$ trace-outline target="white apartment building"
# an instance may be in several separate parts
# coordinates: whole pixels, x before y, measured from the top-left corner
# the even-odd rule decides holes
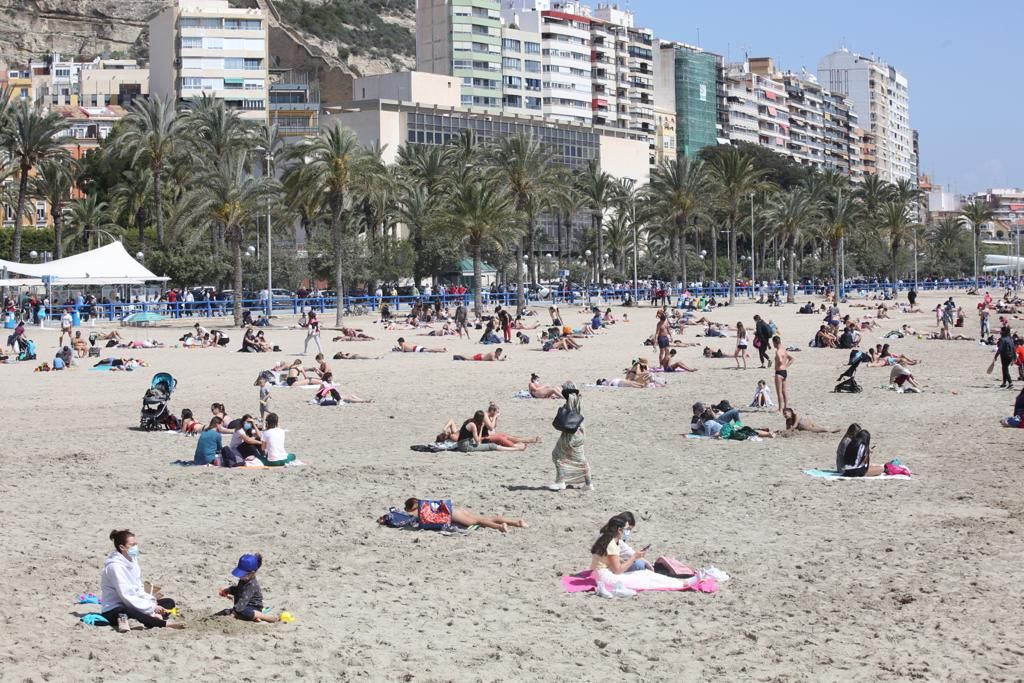
[[[536,32],[520,29],[517,23],[510,24],[506,23],[502,28],[501,52],[502,56],[502,85],[503,91],[502,108],[505,113],[538,116],[543,115],[543,82],[544,78],[540,37]]]
[[[818,64],[818,80],[829,90],[842,93],[852,101],[862,127],[873,136],[876,172],[883,180],[894,182],[905,179],[916,180],[912,129],[910,125],[908,79],[895,68],[872,57],[861,56],[844,48],[825,56]]]
[[[602,4],[593,13],[592,38],[596,60],[606,59],[604,73],[608,75],[614,75],[614,80],[604,80],[605,91],[608,95],[608,115],[605,121],[607,125],[630,129],[648,135],[652,141],[656,125],[654,106],[654,38],[651,29],[635,27],[633,12],[621,9],[616,5]]]
[[[727,135],[730,142],[744,142],[762,146],[783,155],[789,155],[790,126],[787,90],[783,82],[752,72],[752,64],[757,65],[755,59],[741,64],[734,64],[725,66],[725,84],[729,123]]]
[[[245,120],[267,121],[269,80],[268,73],[268,22],[265,10],[231,7],[226,0],[177,0],[176,4],[149,20],[151,93],[185,100],[206,95],[221,99]]]

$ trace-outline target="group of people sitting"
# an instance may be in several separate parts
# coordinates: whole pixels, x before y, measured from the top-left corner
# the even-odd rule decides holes
[[[776,435],[768,428],[756,428],[743,425],[740,420],[740,412],[726,400],[722,400],[718,404],[708,405],[703,402],[693,403],[690,427],[692,434],[705,437],[738,440],[744,440],[753,436],[768,438],[772,438]]]
[[[200,432],[193,459],[194,465],[231,467],[248,466],[261,466],[274,467],[300,463],[293,454],[288,452],[285,446],[285,431],[280,426],[277,413],[268,413],[262,426],[248,413],[237,419],[230,419],[222,403],[214,403],[211,407],[212,417],[206,427]],[[184,418],[182,428],[195,432],[194,419],[186,426]],[[231,436],[228,446],[223,445],[221,437],[226,434]]]
[[[525,437],[515,436],[497,431],[497,423],[500,416],[500,410],[496,404],[491,402],[486,411],[477,410],[471,418],[465,420],[458,428],[453,420],[448,420],[436,438],[436,443],[455,443],[454,449],[460,452],[519,451],[525,450],[527,445],[540,442],[540,436]]]
[[[239,352],[254,353],[280,351],[280,349],[266,341],[264,331],[260,329],[258,332],[249,325],[244,333],[243,342]]]

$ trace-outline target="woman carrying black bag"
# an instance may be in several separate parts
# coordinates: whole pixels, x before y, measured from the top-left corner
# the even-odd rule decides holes
[[[554,483],[548,486],[549,490],[560,491],[570,486],[583,485],[586,490],[593,490],[589,467],[584,454],[584,433],[581,400],[578,388],[569,380],[562,385],[562,394],[565,399],[564,405],[560,408],[553,424],[561,433],[552,451],[552,457],[556,470],[556,478]]]

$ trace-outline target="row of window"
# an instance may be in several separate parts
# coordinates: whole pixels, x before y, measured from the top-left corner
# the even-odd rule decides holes
[[[265,51],[265,41],[260,38],[232,38],[210,37],[181,37],[181,45],[182,49],[198,49],[240,51],[256,51],[261,52]]]
[[[258,31],[262,29],[262,21],[258,19],[205,18],[187,17],[183,17],[179,19],[179,28],[193,28],[239,30]]]
[[[240,58],[186,57],[181,60],[183,69],[208,70],[261,70],[263,66],[263,60],[259,58]]]
[[[507,108],[525,108],[529,110],[540,110],[542,106],[541,98],[538,97],[514,95],[505,95],[503,99],[503,106]]]
[[[234,90],[261,91],[265,88],[262,80],[250,79],[201,78],[195,77],[182,77],[180,80],[180,90]]]
[[[590,55],[588,54],[573,52],[564,50],[548,49],[543,49],[543,55],[547,57],[557,57],[590,63]]]
[[[541,50],[540,44],[536,42],[526,41],[524,42],[517,39],[505,38],[502,41],[502,49],[506,51],[519,52],[524,52],[527,54],[539,54]]]
[[[524,79],[517,76],[504,76],[504,85],[506,89],[518,89],[523,87]],[[529,91],[540,91],[541,87],[541,82],[539,79],[527,78],[525,80],[525,89]]]

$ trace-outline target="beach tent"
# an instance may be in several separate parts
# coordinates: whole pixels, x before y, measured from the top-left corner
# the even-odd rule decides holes
[[[25,286],[45,284],[76,285],[128,285],[156,281],[166,281],[170,278],[158,276],[151,272],[129,254],[121,242],[114,242],[96,249],[45,263],[29,264],[0,260],[0,271],[5,271],[10,279],[0,281],[1,286]]]

